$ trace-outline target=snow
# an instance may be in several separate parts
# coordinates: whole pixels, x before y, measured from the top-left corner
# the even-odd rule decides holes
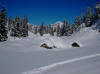
[[[58,24],[60,27],[60,29],[63,25],[63,22],[59,21],[58,20],[55,24],[51,24],[51,27],[56,28],[57,28]]]
[[[48,35],[45,35],[44,38],[45,38],[42,43],[45,43],[49,45],[50,46],[56,46],[58,48],[71,48],[72,46],[70,45],[74,42],[77,42],[81,47],[84,46],[88,46],[94,43],[92,42],[90,42],[94,40],[95,43],[95,41],[96,37],[100,34],[95,30],[94,31],[91,27],[89,28],[84,28],[79,31],[80,32],[75,33],[71,36],[67,37],[54,37],[56,36],[52,37]]]
[[[100,56],[100,52],[99,54],[91,55],[78,58],[76,58],[69,60],[56,63],[46,66],[35,69],[33,69],[32,71],[21,73],[24,74],[38,74],[46,71],[55,67],[66,64],[76,62],[78,61],[87,59],[96,57]]]
[[[15,38],[9,37],[8,41],[0,43],[0,74],[100,74],[100,34],[98,31],[94,30],[90,27],[88,28],[83,28],[78,32],[74,33],[72,36],[66,37],[61,37],[51,36],[47,34],[41,37],[40,35],[34,35],[33,33],[29,32],[29,37],[27,38]],[[49,46],[55,46],[58,47],[51,50],[48,50],[44,48],[41,48],[40,45],[42,44],[45,43]],[[76,48],[74,48],[70,45],[74,42],[76,42],[82,47]]]
[[[45,43],[50,46],[56,46],[58,48],[66,48],[65,42],[64,42],[62,38],[58,37],[54,37],[46,36],[42,43]]]
[[[83,29],[81,29],[80,31],[72,35],[72,38],[70,37],[71,39],[68,40],[71,40],[70,42],[75,41],[78,42],[81,46],[89,46],[89,45],[92,45],[96,41],[96,37],[100,34],[96,30],[92,30],[91,26],[90,28],[83,28]],[[72,39],[72,40],[71,40]],[[92,42],[93,41],[93,42]]]

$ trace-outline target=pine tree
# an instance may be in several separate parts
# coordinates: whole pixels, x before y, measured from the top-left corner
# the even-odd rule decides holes
[[[7,36],[7,18],[5,10],[5,7],[3,5],[0,13],[0,41],[6,41],[8,37]]]
[[[85,14],[83,10],[83,8],[81,14],[81,19],[82,23],[85,23]]]
[[[97,2],[95,6],[96,14],[97,18],[100,18],[100,2]]]
[[[47,34],[46,31],[46,25],[43,25],[43,34]]]
[[[81,25],[81,19],[77,16],[76,15],[73,27],[73,31],[77,31],[78,30],[80,25]]]
[[[10,33],[10,36],[15,37],[16,37],[15,30],[16,32],[15,25],[15,21],[13,21]]]
[[[50,33],[49,32],[49,28],[50,27],[46,26],[46,34]]]
[[[47,28],[47,34],[50,34],[51,31],[50,30],[51,27],[50,24]]]
[[[61,36],[68,36],[69,26],[68,27],[68,23],[65,19],[64,22],[64,23],[61,29]]]
[[[94,20],[96,20],[100,18],[100,2],[97,2],[94,8],[95,8],[96,14],[94,16]]]
[[[34,34],[37,34],[38,32],[38,28],[36,27],[38,26],[34,27]]]
[[[58,37],[62,36],[61,35],[61,29],[59,25],[57,27],[57,31],[56,32]]]
[[[22,30],[21,32],[22,28],[21,23],[19,16],[16,16],[13,24],[14,28],[14,33],[15,37],[19,37],[19,39],[22,35]]]
[[[10,16],[8,20],[8,30],[10,31],[12,27],[13,21],[12,17]]]
[[[72,26],[73,25],[69,24],[69,28],[68,35],[71,36],[69,35],[73,34]]]
[[[22,31],[22,35],[23,37],[27,37],[28,35],[28,20],[27,16],[24,16],[23,20],[22,21],[22,29],[21,27]]]
[[[40,35],[41,36],[43,36],[44,32],[44,25],[43,22],[40,26],[40,31],[39,29]]]
[[[93,16],[91,10],[90,6],[89,8],[88,6],[85,19],[86,27],[90,27],[92,25],[93,21]]]
[[[52,36],[54,36],[53,26],[52,28],[50,25],[49,30],[49,34]]]

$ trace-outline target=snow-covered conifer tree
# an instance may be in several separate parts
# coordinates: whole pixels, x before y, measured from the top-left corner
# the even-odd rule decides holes
[[[22,31],[21,29],[22,33],[22,37],[27,37],[28,35],[28,20],[27,16],[24,16],[24,17],[22,21],[22,29],[21,27]]]
[[[88,6],[85,18],[86,27],[90,27],[92,25],[93,21],[93,15],[91,11],[91,8],[89,7]]]
[[[7,36],[7,18],[5,10],[5,7],[3,5],[0,13],[0,41],[6,41],[8,37]]]
[[[10,31],[12,27],[13,21],[12,17],[10,16],[8,20],[8,30]]]
[[[57,36],[61,36],[61,29],[59,25],[57,27],[57,32],[56,30]]]
[[[43,36],[44,32],[44,26],[43,22],[40,26],[40,31],[39,29],[40,36]]]
[[[75,19],[73,26],[73,31],[77,31],[78,30],[80,25],[81,25],[81,21],[80,17],[76,16]]]

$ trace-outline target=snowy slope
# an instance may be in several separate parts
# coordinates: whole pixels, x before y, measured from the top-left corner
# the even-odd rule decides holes
[[[71,36],[67,37],[54,37],[47,35],[43,35],[45,36],[41,37],[38,35],[34,35],[33,33],[29,32],[29,37],[27,38],[20,38],[22,39],[14,38],[10,37],[8,41],[0,43],[0,74],[100,74],[100,32],[99,34],[96,30],[92,30],[92,28],[84,28],[79,31],[80,32],[75,33]],[[50,46],[56,45],[54,46],[58,47],[52,50],[48,50],[44,48],[42,48],[39,46],[43,43],[47,43]],[[79,48],[72,48],[71,45],[74,42],[76,42],[80,44],[82,46]]]
[[[95,30],[94,31],[91,27],[89,28],[84,28],[79,31],[80,32],[74,33],[70,38],[69,36],[69,40],[72,40],[68,42],[74,42],[72,41],[77,42],[82,46],[88,46],[94,44],[95,41],[97,41],[97,36],[98,38],[100,34]]]
[[[94,30],[90,27],[88,28],[84,28],[79,31],[80,32],[75,33],[71,36],[67,37],[51,37],[47,35],[48,36],[43,36],[47,38],[46,39],[45,38],[44,43],[48,44],[49,46],[53,46],[54,45],[59,48],[71,48],[72,46],[70,45],[74,42],[77,42],[81,47],[84,46],[88,46],[94,44],[94,42],[98,39],[96,39],[99,35],[99,33],[95,30]]]

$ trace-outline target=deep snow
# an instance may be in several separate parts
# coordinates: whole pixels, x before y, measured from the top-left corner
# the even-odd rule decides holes
[[[92,30],[91,26],[90,28],[84,28],[79,31],[80,32],[75,33],[71,36],[67,37],[53,37],[48,35],[44,35],[43,37],[38,36],[40,35],[35,35],[29,32],[29,37],[27,38],[21,38],[21,39],[9,37],[8,41],[0,43],[0,74],[41,74],[39,73],[44,74],[100,74],[100,37],[100,33],[95,30]],[[44,48],[42,48],[39,46],[43,43],[47,43],[50,46],[56,45],[54,46],[58,47],[52,50],[48,50]],[[75,48],[71,47],[71,45],[73,42],[77,42],[81,47],[79,48]]]

